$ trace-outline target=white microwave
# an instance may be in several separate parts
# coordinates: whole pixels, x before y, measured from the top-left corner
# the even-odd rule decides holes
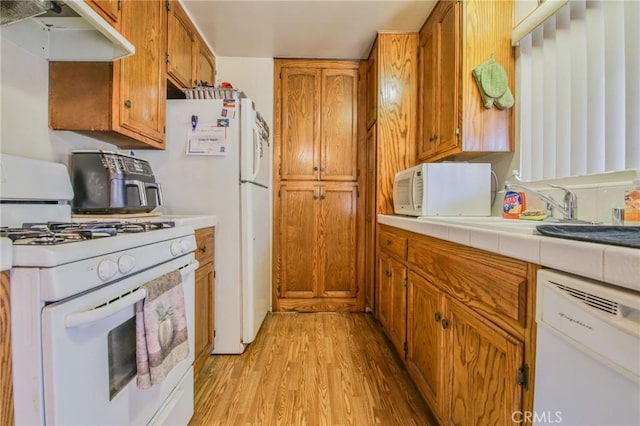
[[[393,196],[394,212],[399,215],[418,216],[491,216],[491,165],[487,163],[460,163],[447,162],[443,163],[424,163],[396,173],[393,188]]]

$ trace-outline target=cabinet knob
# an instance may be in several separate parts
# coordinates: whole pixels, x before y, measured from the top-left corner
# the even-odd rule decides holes
[[[449,324],[449,323],[446,319],[442,319],[441,325],[442,323],[442,328],[444,329],[448,328]]]
[[[318,167],[316,166],[314,166],[313,169],[313,171],[318,171]]]
[[[326,199],[325,198],[325,195],[321,195],[320,198],[322,200]]]
[[[440,313],[435,313],[434,318],[436,322],[439,322],[441,319],[442,318]]]
[[[124,103],[124,106],[128,109],[130,109],[132,106],[132,102],[130,100],[126,100]]]
[[[315,195],[313,197],[314,200],[318,200],[319,198],[319,196]]]
[[[203,245],[200,249],[201,252],[204,253],[208,250],[207,249],[206,245]]]
[[[387,277],[391,277],[391,272],[387,270],[386,272],[385,270],[385,274]]]
[[[324,167],[320,167],[320,171],[323,172],[327,169]]]
[[[388,239],[386,241],[387,245],[391,245],[392,244],[392,240]]]

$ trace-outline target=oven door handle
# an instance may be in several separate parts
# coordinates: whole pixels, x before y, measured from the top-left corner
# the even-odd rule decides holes
[[[71,328],[86,325],[93,323],[108,317],[113,314],[129,306],[133,305],[146,297],[146,289],[140,288],[123,297],[102,307],[85,311],[72,313],[65,317],[65,328]],[[189,264],[179,269],[183,279],[185,275],[195,270],[199,267],[199,262],[193,259]]]
[[[138,289],[133,292],[103,307],[98,308],[86,311],[71,313],[65,317],[65,328],[71,328],[86,325],[93,323],[108,317],[113,314],[127,307],[133,305],[146,297],[146,289]]]

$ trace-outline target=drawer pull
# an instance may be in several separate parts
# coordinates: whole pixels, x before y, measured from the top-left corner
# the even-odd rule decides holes
[[[435,313],[434,317],[435,321],[435,322],[439,322],[441,319],[442,318],[440,313]]]
[[[207,246],[205,245],[201,247],[200,250],[201,253],[205,253],[207,250]]]

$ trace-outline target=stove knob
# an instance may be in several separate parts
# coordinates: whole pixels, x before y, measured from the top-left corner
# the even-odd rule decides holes
[[[118,270],[118,266],[116,262],[112,260],[108,259],[103,259],[98,265],[98,270],[97,270],[99,278],[103,281],[106,281],[112,278],[117,274]]]
[[[135,257],[132,256],[127,254],[124,254],[118,258],[118,267],[119,271],[123,274],[126,274],[133,270],[134,266],[135,268],[136,262]]]
[[[171,254],[175,256],[178,256],[182,254],[186,253],[187,249],[186,244],[182,241],[175,241],[171,243]]]

